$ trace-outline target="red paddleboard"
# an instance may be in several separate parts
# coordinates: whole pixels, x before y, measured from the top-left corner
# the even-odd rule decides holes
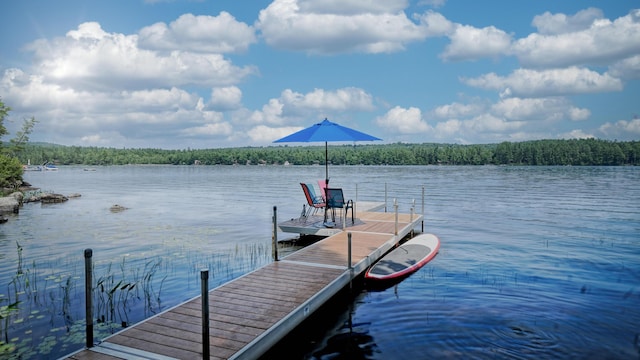
[[[371,267],[365,274],[365,279],[381,281],[397,279],[408,275],[418,270],[432,259],[437,254],[440,247],[440,241],[437,236],[430,234],[421,234],[411,239],[389,252]]]

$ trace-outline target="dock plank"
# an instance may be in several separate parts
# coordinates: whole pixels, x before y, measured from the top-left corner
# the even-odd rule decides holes
[[[329,229],[332,235],[263,267],[209,291],[210,335],[210,359],[248,359],[258,357],[299,324],[348,283],[351,277],[362,272],[405,236],[422,220],[422,216],[407,214],[398,214],[398,224],[394,223],[396,214],[360,211],[354,225],[349,220],[343,229]],[[201,310],[202,299],[198,296],[111,336],[107,338],[98,346],[71,354],[66,359],[79,360],[113,360],[130,358],[131,353],[151,354],[150,358],[163,356],[180,359],[202,359]],[[348,233],[351,233],[351,263],[353,271],[348,270]],[[297,221],[304,226],[317,226]],[[116,352],[122,350],[121,356]]]

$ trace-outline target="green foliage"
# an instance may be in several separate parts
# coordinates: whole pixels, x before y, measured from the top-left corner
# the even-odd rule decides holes
[[[8,115],[8,114],[11,109],[10,107],[6,106],[5,106],[0,97],[0,138],[5,135],[9,133],[4,125],[4,120]],[[2,144],[0,140],[0,145]]]
[[[19,159],[15,157],[9,157],[4,155],[0,155],[0,188],[4,188],[15,189],[22,183],[23,168],[21,163]]]
[[[329,162],[336,165],[483,165],[491,164],[500,165],[640,165],[640,141],[621,142],[591,139],[572,140],[543,140],[511,143],[468,145],[442,144],[396,144],[378,145],[366,144],[329,146]],[[157,164],[190,165],[196,163],[204,165],[256,165],[289,163],[293,165],[305,165],[324,164],[325,158],[324,146],[282,146],[187,150],[133,149],[122,149],[91,147],[65,146],[46,144],[27,144],[19,155],[24,164],[29,158],[34,163],[42,163],[50,161],[65,165],[100,165]]]
[[[0,140],[0,188],[17,188],[22,182],[23,168],[21,163],[17,156],[20,152],[24,150],[24,145],[29,141],[29,136],[37,122],[34,117],[24,120],[22,129],[18,131],[15,138],[10,140],[10,147],[2,147],[3,144]],[[0,98],[0,138],[9,133],[4,125],[4,121],[8,114],[11,108],[5,105]]]
[[[37,121],[33,116],[29,119],[25,119],[21,130],[17,132],[15,138],[11,139],[10,142],[11,146],[9,147],[9,151],[11,156],[15,156],[24,150],[24,145],[29,141],[29,137]]]

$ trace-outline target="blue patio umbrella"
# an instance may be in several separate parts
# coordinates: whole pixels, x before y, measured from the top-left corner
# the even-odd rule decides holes
[[[329,183],[328,168],[328,142],[366,141],[383,140],[381,139],[330,121],[325,118],[322,122],[318,123],[280,139],[274,141],[274,143],[289,142],[325,142],[325,172],[326,174],[325,181],[327,188]]]

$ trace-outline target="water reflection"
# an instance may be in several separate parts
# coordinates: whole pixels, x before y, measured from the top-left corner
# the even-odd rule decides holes
[[[341,350],[367,358],[390,359],[424,358],[427,353],[434,358],[638,358],[640,312],[638,230],[640,226],[640,170],[636,167],[600,168],[578,167],[383,167],[335,166],[332,181],[364,202],[398,198],[401,212],[409,212],[412,200],[420,198],[423,185],[426,191],[425,231],[438,234],[443,244],[436,259],[400,283],[382,291],[367,291],[325,312],[323,322],[307,327],[293,352],[287,349],[280,358],[329,358],[341,356]],[[325,177],[323,167],[236,167],[127,166],[98,168],[94,173],[62,166],[59,171],[28,174],[30,183],[65,194],[78,192],[84,196],[67,204],[44,206],[29,204],[0,229],[0,296],[2,339],[15,349],[0,353],[0,357],[57,358],[84,345],[83,249],[93,248],[95,274],[105,277],[110,263],[113,280],[106,283],[102,305],[105,322],[96,325],[96,339],[111,332],[107,324],[120,328],[199,294],[199,269],[210,268],[210,288],[270,261],[272,206],[277,205],[280,219],[297,217],[304,201],[298,183]],[[146,262],[159,263],[152,278],[153,296],[145,297],[142,284]],[[114,203],[129,208],[119,214],[108,211]],[[113,289],[114,312],[110,312],[108,292]],[[19,300],[19,311],[3,312]],[[120,298],[127,306],[114,306]]]
[[[209,254],[170,251],[169,255],[155,255],[149,258],[127,255],[116,261],[98,255],[92,267],[94,280],[93,291],[94,338],[98,341],[134,323],[158,313],[170,306],[198,293],[177,295],[176,290],[184,289],[186,284],[193,283],[193,289],[199,289],[198,272],[202,267],[211,269],[211,287],[243,274],[270,261],[271,249],[265,244],[243,245]],[[63,259],[34,259],[20,244],[16,243],[16,260],[12,276],[6,285],[6,293],[0,293],[0,358],[56,358],[81,348],[85,341],[84,265],[80,256]],[[177,274],[188,279],[191,273],[193,279],[186,281],[176,278]],[[194,271],[184,271],[185,265]]]
[[[323,348],[313,353],[313,358],[318,359],[343,359],[347,360],[354,359],[372,359],[376,351],[376,345],[374,339],[369,333],[367,327],[371,324],[363,323],[353,324],[350,316],[347,324],[343,327],[337,330],[336,333],[327,339],[326,344]]]

